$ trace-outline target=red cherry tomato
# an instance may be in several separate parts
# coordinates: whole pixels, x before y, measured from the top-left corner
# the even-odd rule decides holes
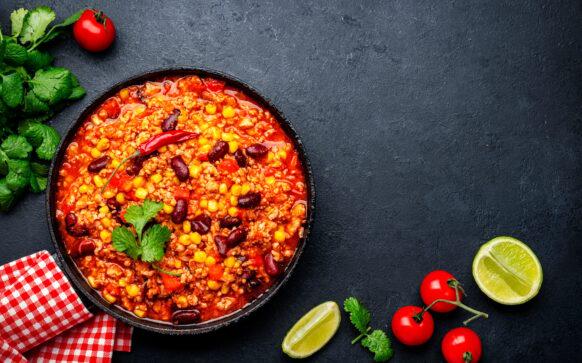
[[[463,327],[450,330],[444,337],[441,344],[441,349],[446,362],[451,363],[476,363],[480,360],[482,353],[482,345],[481,340],[477,334],[473,330]]]
[[[421,284],[420,289],[420,294],[423,301],[426,306],[430,305],[433,302],[438,299],[442,299],[454,301],[456,298],[455,289],[449,285],[450,281],[457,281],[453,275],[443,270],[435,270],[426,275]],[[456,305],[438,302],[429,310],[440,313],[444,313],[452,311],[456,309]],[[462,293],[460,292],[460,298],[462,298]]]
[[[103,12],[92,9],[87,9],[82,13],[80,17],[75,23],[73,27],[73,34],[75,39],[81,47],[91,52],[99,52],[108,48],[114,41],[116,32],[114,24]]]
[[[421,345],[427,342],[431,337],[434,331],[434,321],[430,313],[426,311],[419,319],[417,315],[424,310],[420,307],[414,306],[404,306],[397,310],[393,316],[392,319],[391,325],[394,336],[402,343],[406,345],[413,346]]]

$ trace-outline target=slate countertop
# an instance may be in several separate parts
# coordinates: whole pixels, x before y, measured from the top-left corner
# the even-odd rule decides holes
[[[400,306],[421,303],[417,290],[424,274],[439,267],[453,273],[466,285],[468,303],[491,314],[491,318],[472,324],[484,342],[484,362],[537,361],[570,361],[579,356],[582,284],[581,136],[582,6],[576,1],[489,2],[485,1],[313,1],[163,1],[23,1],[3,0],[0,4],[0,22],[6,31],[9,13],[18,6],[51,5],[62,19],[84,5],[103,9],[116,23],[119,38],[112,49],[98,56],[84,52],[71,40],[58,40],[51,48],[57,64],[71,68],[89,92],[87,97],[62,111],[52,122],[62,133],[88,102],[117,81],[150,69],[177,65],[202,66],[230,73],[262,91],[286,114],[302,138],[313,164],[318,198],[314,228],[307,247],[289,283],[264,308],[233,327],[202,337],[166,337],[142,331],[135,332],[133,353],[115,354],[115,362],[169,361],[286,361],[279,347],[285,332],[302,314],[320,302],[356,296],[372,309],[374,327],[387,327],[392,313]],[[504,307],[489,300],[478,289],[471,276],[471,261],[480,244],[497,235],[512,235],[528,243],[537,254],[545,270],[542,292],[532,301],[520,307]],[[37,195],[24,198],[11,214],[0,216],[0,265],[43,248],[53,252],[48,233],[43,196]],[[395,362],[431,362],[440,360],[440,341],[448,329],[462,324],[463,312],[436,318],[435,336],[426,346],[413,350],[395,343]],[[355,336],[345,316],[337,335],[312,361],[370,362],[371,355],[348,342]]]

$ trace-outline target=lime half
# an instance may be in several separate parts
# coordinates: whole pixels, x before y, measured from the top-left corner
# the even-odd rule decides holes
[[[303,316],[289,331],[285,337],[282,344],[283,352],[293,358],[305,358],[313,354],[322,348],[335,334],[339,326],[341,319],[341,315],[338,305],[332,301],[327,301],[315,307]]]
[[[482,245],[473,260],[472,273],[480,289],[489,297],[499,303],[507,305],[515,305],[524,303],[536,296],[541,287],[543,276],[541,264],[532,250],[524,243],[512,237],[502,236],[493,239]]]

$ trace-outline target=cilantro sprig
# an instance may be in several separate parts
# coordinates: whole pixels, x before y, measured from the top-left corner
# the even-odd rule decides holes
[[[392,358],[394,353],[391,344],[390,340],[384,331],[378,329],[371,331],[373,329],[369,326],[371,319],[371,313],[354,297],[349,297],[344,302],[344,310],[349,313],[352,324],[360,334],[359,336],[352,340],[352,344],[354,344],[361,340],[361,345],[374,354],[374,360],[377,362],[385,362]]]
[[[112,245],[117,251],[126,253],[130,257],[135,260],[140,259],[145,262],[154,262],[159,261],[163,258],[166,243],[170,238],[171,232],[167,227],[160,224],[154,224],[148,225],[157,215],[162,208],[163,204],[146,199],[142,205],[135,205],[128,207],[124,215],[125,220],[133,225],[135,232],[124,226],[116,227],[112,233]]]
[[[42,48],[51,40],[64,33],[70,25],[79,19],[82,10],[73,14],[61,22],[53,25],[56,15],[50,7],[41,6],[30,10],[22,8],[13,11],[10,16],[11,25],[8,34],[3,34],[0,28],[0,212],[6,212],[13,206],[17,199],[27,191],[38,193],[46,190],[48,165],[55,153],[60,140],[58,132],[50,126],[43,124],[67,104],[84,96],[85,91],[71,71],[65,68],[52,66],[53,56]]]

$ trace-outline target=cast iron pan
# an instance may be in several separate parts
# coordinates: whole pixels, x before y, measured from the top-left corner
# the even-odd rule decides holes
[[[244,82],[226,74],[208,69],[183,67],[157,70],[144,73],[121,82],[115,85],[109,90],[93,100],[84,110],[70,127],[63,138],[50,167],[47,200],[47,216],[51,237],[56,249],[58,261],[75,288],[90,310],[97,307],[120,320],[136,327],[164,334],[181,335],[192,335],[206,333],[231,324],[250,314],[266,303],[289,278],[298,261],[305,246],[312,222],[315,204],[315,196],[313,175],[303,145],[291,124],[277,108],[266,98],[253,88]],[[275,116],[284,130],[293,141],[300,157],[306,179],[308,191],[307,204],[307,212],[304,236],[299,242],[294,256],[277,282],[258,298],[243,308],[229,315],[217,319],[196,324],[178,325],[148,319],[140,318],[125,310],[109,303],[97,292],[90,287],[66,251],[65,247],[58,230],[58,223],[55,216],[56,204],[56,189],[59,170],[67,147],[82,124],[93,111],[108,98],[123,88],[132,85],[140,84],[146,81],[155,81],[169,76],[197,75],[203,77],[208,76],[225,81],[229,85],[243,91]]]

